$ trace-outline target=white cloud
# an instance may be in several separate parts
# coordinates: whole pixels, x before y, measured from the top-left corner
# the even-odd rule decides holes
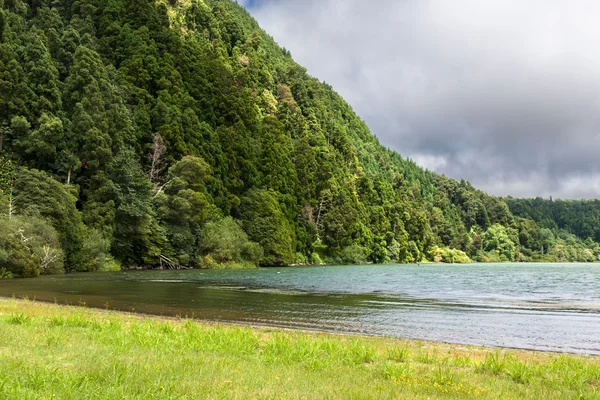
[[[600,10],[600,3],[594,1],[436,0],[409,1],[375,0],[264,0],[250,9],[261,25],[283,46],[291,50],[295,59],[313,75],[333,85],[366,121],[383,143],[429,167],[453,177],[469,179],[477,186],[496,194],[547,195],[558,197],[581,197],[600,196],[598,153],[600,149],[600,52],[596,50],[600,39],[600,26],[596,20]]]

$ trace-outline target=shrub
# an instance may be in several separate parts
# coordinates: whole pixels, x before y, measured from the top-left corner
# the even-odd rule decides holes
[[[75,262],[73,266],[77,271],[100,271],[108,269],[110,270],[115,261],[109,254],[110,246],[110,241],[104,238],[100,232],[94,229],[90,229],[85,240],[83,242],[81,249],[74,260]]]
[[[202,230],[200,236],[200,250],[204,254],[205,264],[239,262],[247,261],[253,263],[258,263],[263,256],[263,251],[261,246],[257,243],[250,241],[247,235],[232,217],[226,217],[219,221],[207,223]]]
[[[64,254],[60,245],[58,234],[47,222],[40,218],[32,217],[14,216],[10,218],[6,217],[0,219],[0,268],[3,277],[17,276],[22,277],[31,277],[45,274],[62,273],[64,269]]]
[[[315,252],[311,254],[310,260],[312,264],[316,265],[320,265],[324,264],[324,263],[319,254]]]
[[[9,271],[5,268],[0,268],[0,279],[10,279],[14,277],[14,274]],[[0,250],[0,252],[0,258],[2,255]]]
[[[470,263],[471,261],[467,254],[461,250],[446,248],[436,247],[433,253],[433,262],[456,263],[463,264]]]
[[[363,264],[367,262],[367,253],[366,249],[358,245],[354,244],[346,247],[341,252],[340,256],[343,262],[347,264]]]

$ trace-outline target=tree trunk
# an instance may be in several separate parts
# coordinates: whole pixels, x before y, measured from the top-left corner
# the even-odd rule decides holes
[[[13,212],[13,191],[12,182],[11,184],[9,198],[9,202],[8,215],[9,221],[12,217]]]

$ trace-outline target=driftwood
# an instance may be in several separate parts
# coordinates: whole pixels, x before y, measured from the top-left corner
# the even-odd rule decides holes
[[[172,260],[165,256],[161,255],[159,257],[159,264],[151,264],[137,265],[123,266],[122,269],[127,271],[136,270],[190,270],[194,268],[178,264]]]
[[[162,255],[160,255],[160,269],[178,270],[182,270],[189,269],[188,267],[178,264],[166,257]]]

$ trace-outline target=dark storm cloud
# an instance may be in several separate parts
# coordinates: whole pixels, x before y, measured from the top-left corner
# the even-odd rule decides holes
[[[372,0],[252,0],[251,12],[279,44],[291,50],[295,59],[313,75],[333,85],[366,121],[382,142],[426,167],[458,179],[467,179],[480,188],[499,195],[561,197],[565,198],[600,197],[600,50],[600,25],[596,21],[600,6],[596,1],[427,0],[413,1]]]

